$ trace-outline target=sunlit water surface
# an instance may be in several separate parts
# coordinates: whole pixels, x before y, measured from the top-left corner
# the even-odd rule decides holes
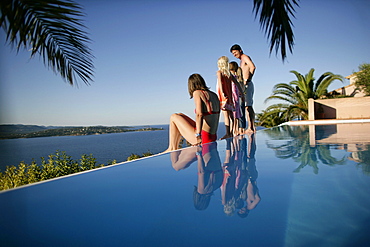
[[[259,131],[254,135],[242,136],[199,147],[193,147],[174,152],[121,164],[93,171],[7,191],[0,193],[0,238],[4,246],[235,246],[366,246],[370,240],[369,228],[370,224],[370,124],[355,124],[284,126]]]

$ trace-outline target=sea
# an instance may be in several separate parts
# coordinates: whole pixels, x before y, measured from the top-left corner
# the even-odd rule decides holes
[[[79,160],[83,154],[92,155],[96,159],[97,163],[106,165],[109,162],[114,160],[118,163],[126,161],[129,156],[133,154],[141,155],[148,152],[155,154],[162,152],[167,149],[168,145],[169,125],[150,125],[150,127],[157,128],[162,128],[164,130],[128,132],[96,135],[76,136],[66,136],[44,137],[17,139],[10,139],[0,140],[0,172],[5,171],[6,166],[18,165],[22,161],[29,165],[34,160],[37,164],[41,164],[41,157],[47,159],[49,155],[54,154],[58,151],[64,151],[67,155],[71,156],[73,160]],[[225,134],[225,129],[222,122],[219,126],[218,136],[221,137]]]

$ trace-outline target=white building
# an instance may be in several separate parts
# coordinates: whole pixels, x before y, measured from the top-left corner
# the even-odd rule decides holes
[[[357,88],[355,84],[356,79],[356,75],[353,74],[346,77],[344,77],[350,81],[350,84],[346,86],[342,87],[332,91],[331,93],[334,94],[344,95],[356,97],[364,97],[365,95],[365,93]]]

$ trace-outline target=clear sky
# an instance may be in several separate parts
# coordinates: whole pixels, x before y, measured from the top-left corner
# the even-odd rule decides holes
[[[226,54],[232,62],[237,60],[230,54],[229,49],[235,43],[240,44],[246,54],[250,55],[257,67],[254,78],[255,88],[254,107],[256,112],[260,112],[275,101],[265,104],[264,100],[270,95],[275,84],[295,80],[295,76],[288,71],[295,70],[303,74],[314,68],[316,78],[328,71],[345,76],[349,75],[358,70],[358,66],[363,63],[370,63],[370,0],[301,0],[294,22],[295,45],[293,54],[288,54],[287,62],[283,63],[280,58],[269,54],[269,44],[252,12],[253,4],[251,0],[181,0],[175,1],[132,0],[128,1],[108,0],[77,0],[84,8],[86,25],[93,41],[90,46],[95,57],[95,81],[88,87],[80,81],[78,87],[73,87],[66,83],[50,69],[46,68],[39,57],[30,60],[28,50],[17,53],[5,44],[4,31],[0,30],[0,124],[25,124],[79,126],[102,125],[110,126],[119,125],[142,125],[167,124],[171,113],[182,112],[194,118],[194,104],[187,93],[187,79],[191,73],[200,73],[213,91],[216,87],[217,58]],[[347,79],[343,84],[337,81],[328,89],[334,89],[350,83]]]

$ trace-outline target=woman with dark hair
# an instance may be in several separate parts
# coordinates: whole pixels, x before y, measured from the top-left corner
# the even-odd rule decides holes
[[[188,89],[190,97],[194,99],[195,105],[195,111],[196,117],[195,121],[186,115],[181,113],[176,113],[171,116],[169,130],[169,147],[165,152],[176,150],[179,148],[179,144],[182,136],[192,145],[197,145],[212,142],[217,140],[217,135],[216,135],[218,127],[220,110],[220,103],[217,95],[208,88],[202,76],[198,74],[192,74],[188,80]]]

